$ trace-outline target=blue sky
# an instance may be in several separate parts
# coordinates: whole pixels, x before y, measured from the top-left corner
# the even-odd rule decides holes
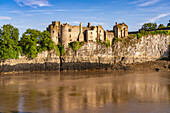
[[[170,19],[170,0],[0,0],[0,27],[4,24],[11,24],[19,28],[21,35],[26,29],[30,28],[42,30],[45,30],[48,25],[53,21],[60,21],[63,23],[67,22],[72,25],[78,25],[81,21],[83,24],[85,27],[89,21],[94,25],[102,25],[105,30],[111,30],[115,24],[115,22],[125,22],[129,27],[129,31],[134,31],[139,29],[143,23],[150,22],[155,22],[159,24],[161,23],[166,25]]]

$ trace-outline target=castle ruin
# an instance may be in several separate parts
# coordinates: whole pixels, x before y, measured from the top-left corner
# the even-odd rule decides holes
[[[110,30],[105,31],[101,25],[95,26],[91,26],[91,23],[88,23],[87,27],[83,27],[81,22],[79,26],[74,26],[70,25],[67,23],[61,24],[61,22],[57,21],[53,21],[52,24],[49,25],[47,29],[50,33],[51,35],[51,39],[57,44],[61,43],[63,45],[67,46],[68,44],[69,43],[75,41],[95,42],[96,42],[96,40],[106,41],[106,39],[112,41],[114,37],[120,38],[128,36],[128,27],[125,23],[119,24],[115,23],[117,24],[113,27],[113,30],[108,31]]]

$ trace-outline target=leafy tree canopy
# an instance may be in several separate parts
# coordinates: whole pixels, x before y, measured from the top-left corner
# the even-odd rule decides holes
[[[27,29],[25,33],[22,36],[20,42],[20,44],[23,49],[23,53],[29,58],[33,58],[37,57],[38,53],[42,52],[43,51],[47,51],[47,50],[49,51],[53,49],[54,49],[54,44],[50,37],[50,33],[48,31],[44,31],[42,32],[38,30],[32,29]]]
[[[162,24],[161,23],[158,27],[159,29],[164,28],[166,27]]]
[[[71,48],[73,51],[77,52],[76,51],[80,48],[85,44],[83,42],[75,41],[74,42],[70,42],[68,45],[70,49]]]
[[[145,23],[142,27],[143,30],[152,30],[157,28],[157,24],[155,23]]]
[[[0,58],[5,60],[6,59],[15,59],[19,57],[19,54],[22,50],[20,46],[18,45],[19,43],[19,30],[13,26],[9,24],[5,25],[4,24],[1,30],[0,28]]]
[[[58,56],[60,57],[65,53],[64,46],[65,45],[62,45],[58,44],[60,45],[55,45],[54,48]]]
[[[53,48],[54,50],[54,43],[51,39],[50,37],[50,33],[49,32],[45,30],[45,31],[42,32],[40,37],[40,41],[41,49],[44,51],[48,51],[46,50],[51,51]]]

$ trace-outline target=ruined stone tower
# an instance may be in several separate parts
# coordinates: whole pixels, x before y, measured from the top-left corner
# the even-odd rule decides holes
[[[116,21],[116,25],[113,27],[114,37],[120,38],[125,37],[129,36],[128,35],[128,27],[124,22],[119,24],[118,25]]]

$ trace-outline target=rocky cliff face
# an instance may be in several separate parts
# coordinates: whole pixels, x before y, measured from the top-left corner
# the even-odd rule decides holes
[[[167,57],[168,55],[169,48],[168,48],[170,40],[170,36],[164,35],[160,34],[162,35],[149,35],[140,39],[136,39],[136,38],[133,39],[125,38],[120,41],[114,43],[113,47],[106,48],[105,45],[102,45],[95,42],[86,43],[76,52],[69,48],[67,49],[65,54],[62,58],[63,62],[63,64],[62,68],[65,70],[82,70],[99,68],[104,67],[104,68],[109,66],[115,63],[126,63],[124,64],[131,63],[150,61],[153,61],[158,59],[162,57]],[[59,70],[59,61],[60,63],[59,57],[54,54],[54,52],[49,58],[48,56],[48,52],[44,52],[43,54],[39,54],[39,57],[38,57],[34,59],[27,59],[23,57],[19,59],[11,59],[4,61],[6,62],[1,62],[0,67],[0,72],[4,72],[23,71],[29,71],[50,70]]]
[[[122,41],[115,42],[114,46],[112,47],[106,48],[104,45],[98,44],[94,42],[89,43],[85,43],[83,47],[76,52],[76,54],[70,49],[67,50],[67,54],[65,55],[64,60],[66,62],[77,62],[75,61],[82,62],[92,62],[111,63],[116,63],[120,62],[125,63],[131,63],[149,61],[153,61],[162,57],[167,57],[168,55],[168,48],[170,40],[169,36],[164,35],[160,34],[162,35],[148,35],[147,37],[143,37],[140,39],[135,39],[137,38],[132,39],[126,38],[122,39]]]

